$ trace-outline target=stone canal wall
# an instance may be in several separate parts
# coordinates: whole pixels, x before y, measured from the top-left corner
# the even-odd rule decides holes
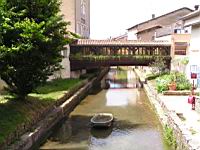
[[[45,137],[51,133],[51,129],[59,122],[65,117],[69,115],[71,111],[75,108],[88,93],[94,85],[98,82],[106,75],[110,68],[106,68],[101,71],[101,73],[96,77],[95,77],[89,81],[86,81],[81,85],[78,88],[74,89],[62,97],[54,107],[47,113],[45,118],[35,125],[36,126],[34,130],[32,132],[28,132],[21,136],[19,140],[12,145],[8,147],[5,147],[5,149],[20,150],[26,150],[30,149],[38,143]]]
[[[154,110],[156,113],[163,127],[163,129],[166,125],[173,129],[173,134],[176,139],[177,145],[177,150],[199,150],[199,148],[195,146],[195,143],[190,139],[192,139],[192,135],[190,131],[188,130],[184,124],[180,119],[176,113],[177,112],[168,110],[166,106],[162,100],[161,100],[159,95],[152,84],[151,83],[147,81],[146,84],[143,84],[144,89]],[[138,70],[135,70],[136,73],[138,77],[140,77],[142,76]],[[198,102],[200,101],[198,100],[197,100]]]
[[[164,129],[165,125],[167,125],[174,130],[173,131],[177,144],[177,150],[191,150],[193,149],[189,142],[190,138],[190,133],[183,124],[183,123],[177,115],[176,112],[168,110],[164,103],[160,100],[160,98],[158,94],[152,85],[148,82],[146,83],[148,84],[144,84],[144,90],[145,90],[150,102],[152,105]]]

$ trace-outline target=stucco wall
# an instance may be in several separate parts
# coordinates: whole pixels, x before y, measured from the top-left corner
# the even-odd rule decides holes
[[[137,40],[137,34],[136,36],[137,30],[133,29],[131,30],[129,30],[128,33],[128,40]]]
[[[76,33],[80,34],[81,36],[85,38],[89,38],[90,34],[90,0],[75,0],[76,2]]]
[[[146,22],[138,26],[138,30],[142,30],[146,28],[148,28],[154,25],[160,25],[164,26],[171,25],[171,24],[176,22],[179,18],[190,13],[191,11],[187,9],[183,9],[176,11],[172,13],[165,15],[164,15],[161,17],[156,18],[152,20]]]
[[[187,69],[187,75],[189,79],[190,77],[191,67],[192,65],[196,65],[197,66],[197,70],[196,70],[199,75],[200,72],[200,63],[199,59],[200,53],[200,25],[198,26],[192,26],[192,31],[190,44],[189,53],[189,63]],[[199,85],[198,86],[198,88],[200,88],[200,84],[198,84],[197,83],[197,79],[194,80],[195,86]],[[198,76],[199,80],[198,78],[199,81],[200,79],[198,74],[197,78]],[[192,79],[191,82],[193,82]]]
[[[155,36],[155,30],[158,28],[152,28],[154,29],[146,30],[137,34],[137,38],[140,40],[149,41],[154,40]]]
[[[155,29],[156,30],[158,26],[167,26],[172,24],[176,22],[179,18],[184,16],[185,15],[189,14],[191,11],[185,8],[184,9],[180,9],[175,11],[168,14],[166,14],[160,17],[158,17],[154,19],[152,19],[137,25],[133,28],[128,30],[128,32],[131,32],[133,30],[143,31],[146,30],[147,32],[142,32],[138,33],[138,36],[141,37],[142,40],[152,40],[152,35],[153,37],[155,33]],[[151,26],[152,30],[148,30]],[[147,33],[148,31],[150,33]],[[142,38],[144,37],[145,39]]]
[[[189,19],[185,20],[184,25],[185,26],[190,26],[190,25],[198,23],[200,20],[200,16],[196,16],[194,17],[193,17]]]
[[[193,26],[192,27],[191,41],[190,44],[190,50],[199,50],[200,52],[200,42],[199,44],[200,40],[200,23],[199,25]],[[200,21],[200,16],[199,19]]]
[[[65,15],[64,16],[64,20],[66,21],[70,21],[71,24],[68,28],[68,30],[72,31],[70,32],[75,32],[75,0],[62,0],[61,7],[61,14]]]

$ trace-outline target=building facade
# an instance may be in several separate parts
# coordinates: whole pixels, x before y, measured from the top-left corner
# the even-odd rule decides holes
[[[163,40],[170,41],[171,43],[171,53],[172,59],[181,58],[187,55],[188,55],[189,49],[189,45],[191,33],[191,28],[183,28],[183,22],[184,21],[180,20],[168,26],[163,27],[158,29],[156,29],[155,34],[155,40]],[[173,67],[172,68],[173,70]]]
[[[61,7],[61,14],[63,15],[63,19],[67,22],[70,22],[70,25],[68,26],[68,30],[79,35],[80,35],[81,38],[89,38],[90,36],[90,0],[62,0]],[[62,51],[63,58],[61,64],[63,67],[64,68],[59,71],[55,72],[53,77],[50,78],[68,78],[72,76],[70,67],[70,63],[69,59],[70,49],[69,45],[66,45],[67,50]]]
[[[191,73],[196,73],[198,78],[194,79],[195,83],[195,87],[196,85],[199,89],[200,87],[200,63],[199,59],[200,55],[200,43],[199,45],[200,37],[200,11],[198,8],[197,10],[187,15],[182,18],[184,24],[184,28],[186,28],[190,27],[191,29],[191,39],[189,45],[190,43],[189,54],[189,63],[187,69],[187,73],[189,78],[191,78]]]
[[[68,29],[72,32],[79,34],[82,38],[89,38],[90,36],[90,0],[62,0],[61,8],[61,12],[63,15],[65,21],[70,22],[70,25]]]
[[[155,34],[156,30],[160,29],[161,28],[165,28],[163,27],[169,26],[176,22],[182,17],[192,12],[192,10],[188,8],[184,7],[179,9],[157,17],[153,14],[151,19],[144,22],[138,24],[128,29],[128,40],[139,40],[148,41],[155,40]]]

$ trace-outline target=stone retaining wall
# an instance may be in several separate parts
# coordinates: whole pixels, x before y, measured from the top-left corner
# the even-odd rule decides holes
[[[152,105],[164,129],[165,125],[167,125],[171,128],[172,128],[174,132],[173,132],[177,142],[177,150],[187,150],[191,149],[191,147],[188,142],[189,142],[189,138],[191,133],[186,131],[188,130],[186,128],[180,119],[177,115],[176,112],[168,110],[164,103],[160,100],[159,96],[157,93],[150,84],[150,83],[146,82],[148,83],[144,85],[144,89],[146,92],[150,102]]]
[[[161,100],[158,94],[153,85],[147,81],[147,84],[144,84],[143,86],[146,93],[153,108],[157,115],[159,119],[161,124],[162,124],[163,128],[167,125],[171,128],[173,129],[173,133],[176,139],[177,145],[177,150],[199,150],[200,148],[200,147],[196,146],[191,139],[192,139],[192,135],[190,131],[188,130],[184,124],[177,115],[176,112],[168,110],[166,106]],[[135,71],[139,78],[140,76],[140,72],[136,70]],[[198,105],[200,105],[200,100],[197,100]]]
[[[33,115],[33,117],[31,121],[21,124],[17,126],[15,132],[14,132],[7,136],[5,142],[0,145],[0,150],[2,149],[2,150],[6,149],[7,144],[8,145],[11,145],[16,139],[20,139],[21,136],[31,129],[36,128],[35,126],[37,125],[39,121],[46,117],[54,108],[60,105],[70,97],[77,91],[87,83],[86,79],[85,81],[84,81],[80,84],[77,86],[76,86],[69,91],[62,97],[53,104],[53,103],[47,107],[41,110],[39,110],[41,111],[36,113],[38,114]]]
[[[150,102],[152,105],[154,109],[157,114],[160,121],[164,129],[165,124],[166,125],[173,129],[173,132],[176,139],[177,145],[177,150],[196,150],[200,147],[196,147],[196,146],[192,141],[192,135],[190,131],[188,130],[184,124],[177,115],[176,112],[168,110],[164,103],[161,101],[159,96],[157,92],[152,85],[148,82],[146,83],[148,84],[144,84],[144,90],[145,90]]]
[[[35,125],[36,126],[34,131],[32,132],[28,132],[23,135],[18,139],[21,139],[14,144],[13,145],[4,147],[4,149],[21,150],[27,150],[29,149],[38,143],[55,125],[65,117],[69,115],[70,113],[80,102],[87,94],[94,84],[103,78],[108,71],[110,69],[106,68],[96,77],[90,80],[92,81],[85,82],[64,95],[51,109],[48,113],[45,113],[46,117]]]

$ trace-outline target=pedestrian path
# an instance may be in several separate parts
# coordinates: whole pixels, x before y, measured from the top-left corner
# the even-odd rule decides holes
[[[188,131],[191,133],[191,141],[193,144],[194,145],[200,149],[200,115],[197,111],[193,110],[191,104],[188,103],[188,96],[167,96],[159,95],[160,99],[165,105],[169,111],[175,111],[177,115],[180,115],[180,118]]]

